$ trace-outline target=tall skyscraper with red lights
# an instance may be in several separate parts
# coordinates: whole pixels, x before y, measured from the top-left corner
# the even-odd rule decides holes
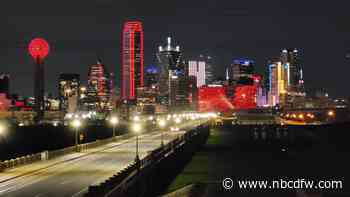
[[[121,98],[124,100],[136,100],[136,88],[143,87],[143,82],[144,74],[143,76],[144,58],[144,53],[143,32],[142,23],[138,21],[129,21],[124,23],[122,35],[121,61]]]

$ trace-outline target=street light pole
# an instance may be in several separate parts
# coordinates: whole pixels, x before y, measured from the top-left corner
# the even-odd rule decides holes
[[[166,124],[165,120],[160,120],[158,124],[159,124],[161,131],[161,145],[163,148],[164,144],[164,135],[163,137],[164,133],[164,128]]]
[[[80,120],[76,119],[74,121],[73,119],[72,126],[74,127],[75,131],[75,144],[76,150],[78,153],[78,130],[81,125],[81,124]]]
[[[135,161],[137,161],[138,163],[139,159],[139,146],[138,137],[138,133],[136,136],[136,156]]]
[[[116,125],[113,125],[113,138],[117,137],[116,136],[116,130],[115,132],[116,128]]]
[[[114,140],[116,136],[116,127],[119,121],[117,117],[112,117],[110,120],[111,125],[112,123],[113,129],[113,134],[112,135]]]
[[[135,123],[132,128],[132,129],[136,134],[136,154],[135,161],[138,166],[140,161],[139,154],[139,133],[141,130],[141,125],[139,123]]]
[[[75,144],[77,150],[78,144],[78,127],[76,127],[75,130]]]

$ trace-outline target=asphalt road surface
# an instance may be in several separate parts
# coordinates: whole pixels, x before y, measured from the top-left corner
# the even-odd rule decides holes
[[[136,148],[135,137],[115,142],[96,149],[92,149],[88,151],[72,158],[64,161],[51,165],[46,162],[39,162],[9,170],[0,173],[0,196],[23,197],[48,197],[83,196],[88,189],[89,185],[101,182],[121,170],[134,161]],[[141,159],[147,155],[147,152],[159,147],[161,143],[161,135],[159,132],[146,134],[139,136],[139,150]],[[167,143],[179,135],[175,132],[164,132],[164,139]]]

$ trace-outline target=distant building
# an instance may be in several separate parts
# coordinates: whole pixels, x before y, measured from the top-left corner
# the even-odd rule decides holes
[[[188,79],[189,90],[188,95],[190,107],[192,110],[197,111],[198,107],[198,95],[197,80],[195,76],[189,76]]]
[[[226,93],[227,91],[227,86],[219,85],[209,85],[207,86],[203,86],[198,89],[198,110],[201,112],[212,112],[216,111],[221,112],[227,112],[235,108],[233,106],[232,104],[227,97]]]
[[[1,93],[5,94],[8,99],[10,95],[10,90],[9,92],[10,86],[10,75],[6,74],[0,74],[0,93]]]
[[[283,65],[289,64],[289,72],[290,77],[289,86],[289,92],[304,92],[303,70],[302,70],[300,62],[299,51],[296,49],[282,49],[280,60]]]
[[[10,108],[11,104],[11,100],[8,99],[6,94],[4,93],[0,93],[0,112],[8,111]]]
[[[189,77],[184,74],[171,74],[170,81],[170,90],[169,109],[172,111],[179,111],[188,109],[189,105],[189,93],[190,89],[189,84]]]
[[[206,63],[205,61],[201,61],[191,60],[192,61],[188,61],[188,75],[191,76],[195,76],[197,80],[197,86],[198,88],[202,86],[206,85]]]
[[[106,68],[101,62],[99,59],[96,64],[90,66],[88,74],[88,78],[87,93],[85,102],[85,106],[89,110],[97,110],[99,111],[110,110],[111,104],[110,105],[111,93],[111,89],[110,74]]]
[[[79,74],[65,73],[59,75],[58,84],[59,110],[64,112],[73,113],[77,111],[78,109],[79,92],[80,88],[80,78]]]
[[[156,53],[158,63],[159,73],[159,81],[158,85],[159,89],[159,93],[158,102],[161,104],[168,106],[170,105],[172,99],[170,94],[174,94],[175,90],[171,89],[175,87],[172,83],[173,80],[177,81],[177,79],[181,74],[185,72],[184,67],[182,63],[182,54],[180,50],[180,46],[173,47],[171,37],[167,37],[167,46],[159,46],[157,54]]]
[[[144,41],[142,23],[139,21],[129,21],[124,23],[122,35],[121,64],[121,100],[136,100],[137,96],[136,93],[136,89],[144,86],[144,73],[143,75],[144,69]]]
[[[146,67],[145,72],[144,80],[145,87],[154,87],[154,88],[158,86],[159,80],[159,68],[157,66],[151,65]]]
[[[231,65],[231,69],[230,78],[234,83],[235,84],[240,83],[240,81],[242,81],[248,78],[251,78],[254,73],[254,67],[255,63],[253,60],[245,59],[235,59]]]
[[[269,104],[270,106],[274,106],[278,105],[282,107],[284,107],[286,103],[287,95],[289,87],[290,80],[289,76],[289,65],[287,64],[282,64],[282,62],[278,61],[273,61],[268,65],[269,71],[269,83],[268,96]]]
[[[213,58],[211,56],[207,56],[201,55],[200,56],[199,60],[205,62],[205,84],[212,84],[212,82],[213,82],[215,78],[214,73],[214,67]]]

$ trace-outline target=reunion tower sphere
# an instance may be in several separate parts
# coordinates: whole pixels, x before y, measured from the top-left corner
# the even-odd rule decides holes
[[[48,55],[49,51],[49,45],[47,41],[45,39],[41,38],[36,38],[32,40],[31,41],[29,45],[28,50],[30,54],[34,59],[35,60],[42,60]]]

